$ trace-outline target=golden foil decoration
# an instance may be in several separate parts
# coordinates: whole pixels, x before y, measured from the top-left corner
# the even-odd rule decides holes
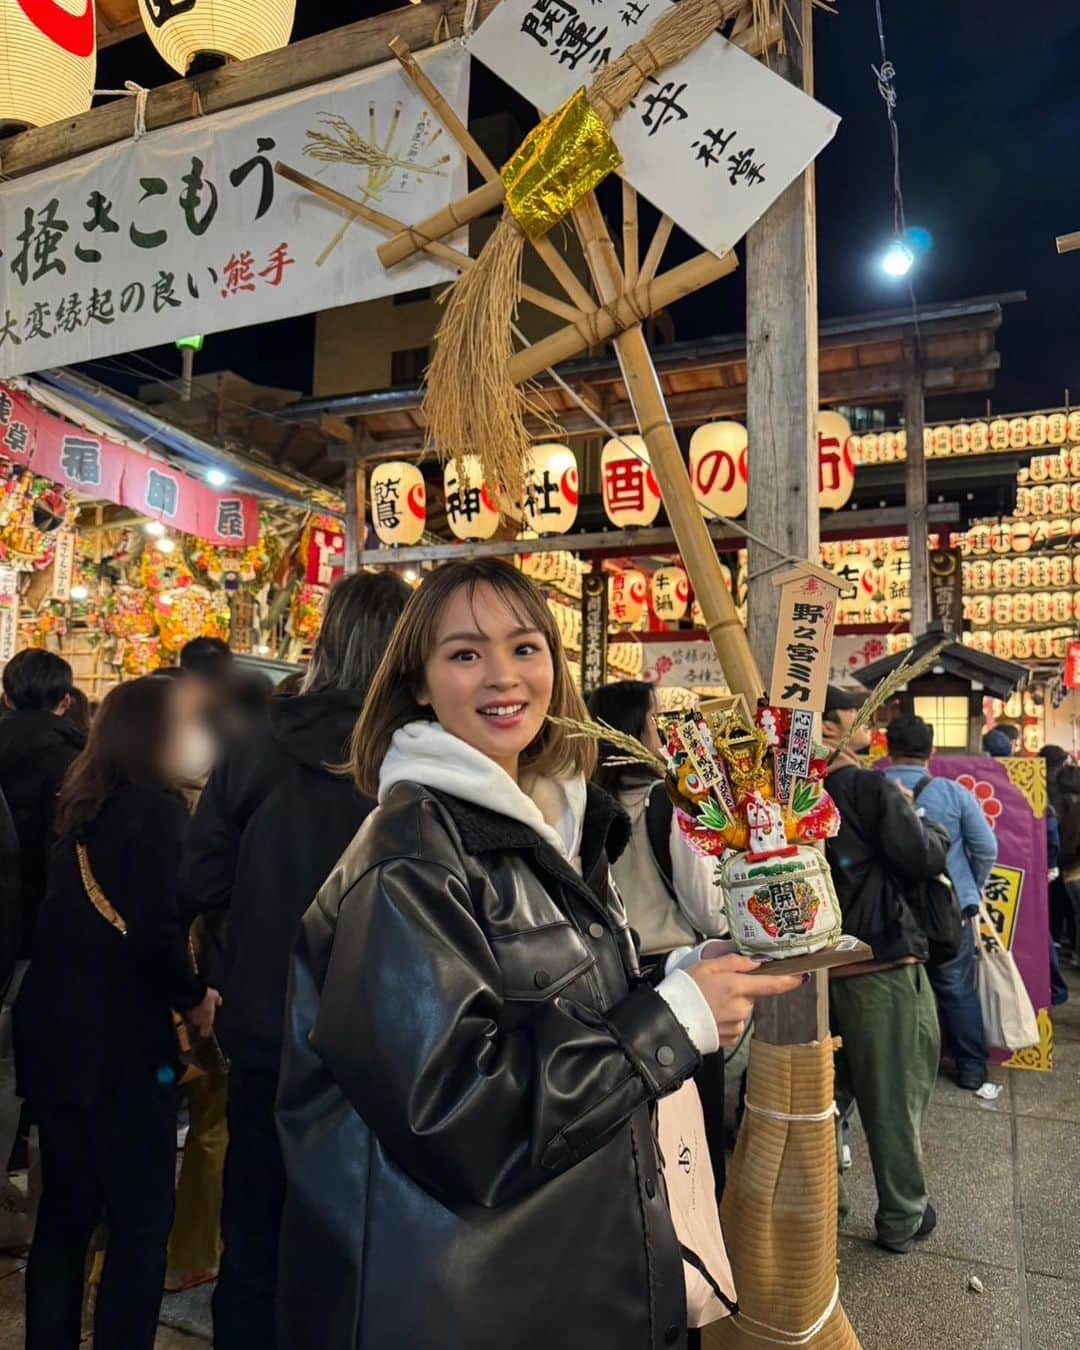
[[[587,194],[622,163],[622,157],[604,122],[588,103],[583,87],[534,128],[500,172],[506,191],[506,205],[529,239],[544,237]]]

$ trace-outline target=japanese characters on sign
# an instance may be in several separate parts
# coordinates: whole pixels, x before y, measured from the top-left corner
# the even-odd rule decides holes
[[[690,475],[696,499],[704,509],[707,518],[723,517],[734,518],[745,512],[748,501],[748,448],[746,427],[734,421],[707,423],[696,429],[691,437],[689,452]]]
[[[51,593],[52,598],[66,602],[70,597],[76,554],[77,539],[75,530],[62,528],[57,534],[53,562]]]
[[[95,81],[97,56],[94,5],[87,0],[83,0],[81,13],[70,12],[73,7],[53,0],[5,0],[0,7],[0,121],[37,127],[82,113],[90,107]]]
[[[444,495],[447,520],[452,533],[459,539],[477,541],[491,538],[500,524],[500,511],[495,496],[483,481],[481,459],[476,455],[465,456],[461,474],[455,460],[448,461],[444,469]]]
[[[652,468],[648,449],[642,436],[634,434],[607,441],[603,448],[601,459],[602,494],[605,511],[611,523],[622,528],[652,525],[661,506],[661,492]]]
[[[657,618],[669,622],[677,622],[685,616],[690,602],[690,585],[688,576],[682,567],[673,566],[659,569],[653,573],[651,581],[651,600],[653,612]]]
[[[0,455],[19,464],[32,465],[34,472],[89,497],[124,505],[219,546],[242,548],[253,546],[258,541],[258,505],[253,495],[218,491],[164,463],[110,439],[92,434],[43,409],[21,392],[0,386]]]
[[[4,665],[15,654],[17,643],[18,613],[19,607],[18,584],[18,573],[12,568],[4,566],[0,568],[0,666]]]
[[[416,465],[405,462],[387,462],[377,466],[372,472],[368,484],[372,525],[380,542],[394,546],[407,546],[419,543],[426,524],[426,491],[422,473]]]
[[[582,580],[581,671],[582,692],[586,696],[605,683],[607,662],[608,586],[606,574],[600,571],[585,574]]]
[[[1080,689],[1080,642],[1072,641],[1067,644],[1063,681],[1065,688],[1072,690]]]
[[[708,688],[712,689],[727,687],[724,675],[712,643],[707,640],[688,640],[676,642],[649,643],[645,648],[646,662],[640,678],[659,687]]]
[[[532,447],[527,469],[523,510],[529,526],[539,535],[568,533],[576,521],[579,501],[579,486],[577,458],[567,445],[544,443]]]
[[[837,599],[842,583],[820,569],[803,566],[775,579],[781,590],[778,630],[769,694],[772,706],[822,712],[829,673],[832,637],[836,619]]]
[[[810,769],[815,721],[815,712],[808,708],[797,708],[792,711],[786,759],[787,774],[791,780],[808,777]]]
[[[725,254],[835,134],[839,118],[715,33],[685,60],[652,76],[611,130],[624,160],[624,177],[704,247]],[[470,40],[470,51],[547,115],[632,44],[642,40],[669,0],[503,0]]]
[[[646,583],[644,575],[636,569],[629,569],[612,574],[610,583],[609,616],[611,622],[620,626],[632,628],[642,619],[645,610],[646,590]]]
[[[395,63],[388,64],[304,91],[162,129],[0,186],[0,377],[146,347],[194,333],[211,333],[332,307],[447,280],[453,269],[420,257],[386,273],[373,251],[383,235],[354,220],[342,246],[344,216],[315,196],[274,175],[277,158],[317,175],[328,184],[410,222],[439,209],[466,189],[464,158]],[[467,107],[468,58],[449,44],[420,59],[459,114]]]
[[[345,534],[341,531],[321,527],[310,530],[307,556],[305,560],[305,582],[310,585],[329,587],[344,575],[345,557]]]
[[[962,631],[964,614],[961,555],[959,548],[937,548],[929,553],[929,568],[931,619],[941,621],[946,632],[958,634]]]
[[[836,510],[846,505],[852,494],[855,478],[855,470],[850,447],[851,429],[847,419],[833,411],[820,411],[817,416],[819,491],[819,507],[823,510]]]

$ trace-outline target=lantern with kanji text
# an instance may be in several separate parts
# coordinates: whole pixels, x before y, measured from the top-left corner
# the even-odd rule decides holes
[[[609,615],[610,622],[619,627],[632,628],[639,623],[644,614],[646,598],[646,581],[644,575],[636,569],[629,569],[612,574],[610,580]]]
[[[991,569],[991,583],[994,590],[1002,590],[1011,589],[1014,583],[1014,574],[1013,563],[1010,558],[999,558],[994,560]]]
[[[567,445],[543,443],[532,447],[526,467],[523,509],[528,524],[538,535],[565,534],[573,527],[577,517],[579,498],[578,466],[575,454]]]
[[[1032,597],[1032,617],[1034,623],[1047,623],[1051,621],[1052,615],[1052,603],[1050,593],[1043,591],[1038,591]]]
[[[1028,447],[1028,419],[1024,417],[1014,417],[1009,422],[1009,448],[1016,449],[1023,449]]]
[[[295,16],[295,0],[204,0],[139,0],[139,7],[148,36],[161,57],[182,76],[204,62],[220,65],[226,60],[244,60],[288,45]]]
[[[1048,437],[1047,418],[1045,414],[1034,414],[1027,419],[1027,440],[1029,446],[1037,448],[1047,444]]]
[[[952,445],[952,428],[945,425],[932,428],[931,452],[934,457],[943,457],[949,455]]]
[[[453,534],[459,539],[474,541],[489,539],[493,536],[500,522],[500,511],[495,497],[483,481],[481,459],[476,455],[468,455],[463,458],[460,472],[456,460],[448,461],[444,469],[444,492],[447,521]]]
[[[687,574],[681,567],[672,566],[659,569],[652,574],[651,583],[651,599],[653,612],[658,619],[670,622],[677,622],[685,616],[690,600],[690,586]]]
[[[971,431],[970,424],[960,423],[951,428],[950,437],[950,447],[952,455],[960,455],[970,453],[972,448]]]
[[[819,507],[825,510],[836,510],[846,505],[853,491],[855,474],[848,443],[851,433],[850,425],[846,418],[833,411],[818,411],[817,422],[819,492]]]
[[[661,505],[661,496],[645,441],[640,435],[629,434],[609,441],[604,445],[601,457],[602,492],[605,511],[610,521],[618,527],[636,527],[652,525]]]
[[[1067,414],[1066,429],[1066,439],[1068,443],[1072,444],[1080,442],[1080,410],[1073,410]]]
[[[989,423],[990,448],[994,451],[1008,450],[1009,446],[1009,421],[1003,418],[996,418]]]
[[[968,428],[971,453],[976,454],[986,453],[989,448],[990,437],[988,424],[984,421],[979,420],[971,423]]]
[[[426,496],[423,475],[416,465],[405,462],[385,462],[377,465],[370,474],[368,486],[372,524],[379,541],[392,546],[409,546],[417,544],[422,537],[426,522]]]
[[[1031,635],[1022,631],[1017,631],[1014,636],[1014,659],[1023,660],[1032,659],[1034,645]]]
[[[860,463],[873,464],[880,462],[879,437],[876,433],[865,433],[860,439],[859,454]]]
[[[1019,592],[1014,596],[1013,621],[1019,625],[1031,624],[1033,611],[1031,594],[1025,592]]]
[[[1058,554],[1050,559],[1050,586],[1058,588],[1066,588],[1071,586],[1072,578],[1073,560],[1070,555]]]
[[[97,54],[94,5],[88,0],[0,0],[0,127],[37,127],[75,116],[89,109],[95,82]]]
[[[1054,591],[1051,596],[1051,608],[1052,622],[1061,623],[1069,622],[1072,618],[1072,594],[1067,591]]]
[[[741,423],[731,421],[709,423],[697,428],[691,437],[689,452],[690,477],[696,499],[704,509],[707,518],[723,517],[736,518],[746,510],[748,495],[748,459],[747,430]]]

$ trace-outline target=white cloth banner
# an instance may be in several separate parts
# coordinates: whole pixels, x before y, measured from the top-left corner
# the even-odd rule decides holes
[[[0,566],[0,668],[15,654],[17,642],[17,629],[19,609],[18,574],[13,568]]]
[[[643,643],[643,666],[641,679],[661,687],[708,688],[726,688],[726,681],[712,641],[698,640]]]
[[[407,224],[441,209],[468,189],[464,156],[393,60],[376,68],[277,98],[186,122],[0,185],[0,377],[126,352],[187,336],[229,330],[452,280],[454,268],[419,257],[386,272],[374,252],[386,236],[273,173],[277,159]],[[420,56],[420,61],[460,116],[467,117],[469,58],[451,43]]]
[[[721,255],[729,251],[788,185],[802,172],[836,133],[839,117],[715,33],[681,63],[652,76],[611,129],[624,161],[623,172],[633,186],[703,246]],[[547,114],[592,80],[597,71],[643,37],[668,5],[666,0],[503,0],[469,42],[471,53]]]

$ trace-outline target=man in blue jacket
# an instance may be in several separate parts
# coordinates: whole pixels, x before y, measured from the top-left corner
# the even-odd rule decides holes
[[[928,765],[933,749],[933,728],[919,716],[900,715],[886,727],[890,765],[885,774],[913,795],[917,810],[946,829],[951,839],[947,857],[947,872],[964,920],[960,952],[953,960],[927,970],[937,998],[946,1037],[952,1049],[958,1086],[975,1092],[986,1080],[987,1044],[975,982],[975,937],[970,919],[978,914],[981,895],[997,857],[997,841],[974,795],[962,785],[944,777],[930,777]]]

